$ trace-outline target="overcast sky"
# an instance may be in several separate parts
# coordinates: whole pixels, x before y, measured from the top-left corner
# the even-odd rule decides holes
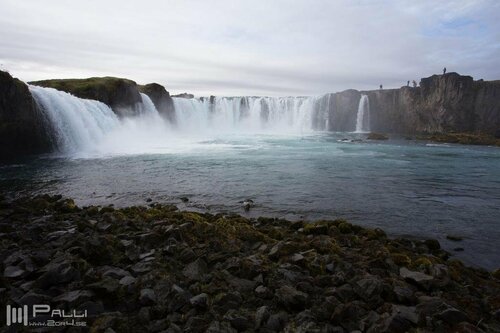
[[[253,0],[249,1],[223,0],[178,1],[70,0],[0,0],[0,67],[25,81],[52,78],[67,78],[111,75],[133,79],[139,83],[158,82],[174,93],[191,92],[197,95],[313,95],[353,88],[360,89],[376,89],[381,83],[386,87],[398,87],[411,80],[439,73],[445,65],[449,70],[471,75],[476,79],[500,79],[500,0],[415,1],[393,0],[299,1]]]

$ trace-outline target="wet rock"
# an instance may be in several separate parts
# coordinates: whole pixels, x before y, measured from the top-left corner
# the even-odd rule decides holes
[[[201,333],[206,331],[210,323],[210,321],[206,318],[199,316],[191,316],[187,321],[184,328],[185,332]]]
[[[199,258],[198,259],[193,262],[192,262],[185,267],[183,271],[184,276],[191,280],[196,281],[200,281],[204,280],[208,271],[208,268],[206,263],[203,259]]]
[[[458,242],[456,241],[461,241],[464,239],[460,236],[454,235],[448,235],[445,237],[449,240]]]
[[[439,241],[438,241],[434,239],[429,239],[424,241],[425,245],[427,246],[429,250],[433,251],[441,249],[441,245],[440,245]]]
[[[258,308],[255,313],[255,328],[260,328],[268,319],[270,315],[269,308],[268,306],[262,306]]]
[[[94,283],[88,285],[87,287],[97,293],[101,294],[110,295],[114,294],[119,290],[120,286],[119,282],[115,279],[114,279],[107,277],[105,278],[100,280]]]
[[[253,327],[253,323],[244,315],[240,313],[239,313],[235,310],[230,310],[224,315],[223,319],[229,321],[229,322],[233,328],[240,332],[245,331]]]
[[[355,286],[354,290],[361,298],[367,302],[377,302],[381,301],[380,295],[382,291],[382,282],[378,278],[372,277],[367,277],[359,280],[354,284]]]
[[[20,268],[21,267],[13,266],[9,266],[5,268],[4,273],[4,277],[9,278],[20,278],[28,274],[25,270]]]
[[[416,302],[416,298],[413,291],[409,286],[402,285],[398,285],[393,287],[393,292],[398,303],[410,305],[415,303]]]
[[[208,296],[206,293],[202,293],[200,294],[195,296],[190,299],[190,303],[194,306],[202,309],[206,308],[208,305]]]
[[[340,304],[335,310],[332,315],[331,320],[333,324],[339,325],[349,331],[359,330],[361,325],[360,323],[362,318],[367,314],[366,305],[362,302],[358,301],[355,301],[344,304]]]
[[[117,267],[108,267],[110,268],[106,268],[102,269],[103,273],[102,274],[103,277],[108,277],[119,280],[127,276],[130,276],[130,273],[127,271]]]
[[[221,322],[216,320],[211,323],[206,332],[207,333],[237,333],[238,331],[232,327],[230,323],[225,321]]]
[[[146,289],[142,289],[140,292],[139,300],[142,305],[152,305],[156,303],[156,295],[154,291],[154,290],[147,288]]]
[[[356,294],[353,289],[351,285],[347,284],[345,284],[340,287],[336,288],[335,287],[334,296],[335,296],[339,299],[345,302],[347,302],[355,299],[356,298]]]
[[[436,317],[443,320],[444,321],[451,325],[466,321],[470,321],[469,320],[468,316],[461,311],[457,309],[450,306],[448,306],[437,314]]]
[[[401,268],[400,269],[400,276],[406,280],[415,284],[425,289],[429,289],[434,279],[433,277],[423,273],[414,271],[411,271],[404,267],[403,267]]]
[[[41,271],[45,271],[36,281],[34,285],[39,288],[44,289],[57,285],[80,280],[81,276],[79,270],[73,267],[73,263],[67,260],[61,259],[56,259],[45,266]]]
[[[279,303],[283,304],[287,309],[292,311],[295,310],[301,310],[305,308],[308,296],[306,293],[301,292],[290,286],[283,286],[277,290],[275,294]]]
[[[135,283],[137,279],[131,276],[125,276],[119,280],[119,284],[125,286],[129,286]]]
[[[30,290],[24,295],[19,299],[18,303],[24,305],[32,306],[34,304],[48,304],[52,301],[52,297],[42,294],[36,292],[32,290]]]
[[[262,285],[259,285],[255,290],[256,295],[261,298],[266,299],[272,298],[273,296],[273,295],[270,289]]]
[[[286,325],[288,321],[288,315],[284,312],[280,312],[276,314],[272,314],[267,321],[266,326],[266,328],[274,331],[279,332],[283,330]]]
[[[67,292],[59,296],[54,299],[55,302],[62,302],[67,304],[68,306],[73,307],[76,305],[80,304],[92,299],[95,295],[92,291],[88,290],[75,290],[73,291]]]

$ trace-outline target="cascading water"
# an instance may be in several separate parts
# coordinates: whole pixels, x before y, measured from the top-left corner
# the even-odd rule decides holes
[[[215,99],[212,105],[208,99],[195,99],[173,98],[178,126],[183,132],[190,131],[194,133],[204,132],[231,133],[267,133],[294,134],[317,130],[325,130],[328,122],[328,103],[322,102],[322,97],[223,97]]]
[[[361,96],[358,108],[355,132],[360,133],[362,133],[370,131],[370,117],[369,112],[370,114],[369,100],[367,95],[361,95]]]
[[[118,117],[109,106],[97,101],[81,99],[67,93],[53,89],[34,86],[28,86],[52,131],[52,137],[60,154],[78,157],[86,157],[129,154],[158,153],[165,153],[198,149],[207,141],[222,139],[224,135],[269,134],[292,135],[303,134],[318,130],[327,130],[329,125],[329,96],[315,97],[225,97],[211,99],[204,98],[194,99],[174,98],[176,124],[171,124],[160,116],[153,103],[147,95],[141,93],[142,101],[124,112],[127,116]]]
[[[93,147],[99,143],[107,133],[111,131],[119,125],[119,119],[108,106],[103,103],[92,100],[81,99],[67,93],[50,88],[44,88],[30,85],[29,88],[43,114],[47,118],[53,132],[52,135],[58,150],[62,153],[72,153]]]

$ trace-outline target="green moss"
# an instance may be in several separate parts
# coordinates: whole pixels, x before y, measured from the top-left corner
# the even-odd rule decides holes
[[[351,224],[347,222],[343,222],[338,225],[338,227],[339,231],[344,234],[346,234],[352,232],[352,224]]]
[[[411,265],[411,261],[410,257],[404,254],[398,253],[394,253],[390,255],[395,264],[399,266],[409,266]]]

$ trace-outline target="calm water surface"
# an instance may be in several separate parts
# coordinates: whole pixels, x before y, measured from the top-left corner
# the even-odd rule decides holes
[[[456,145],[437,145],[401,140],[393,140],[386,142],[338,142],[342,138],[356,138],[355,134],[330,133],[299,136],[272,136],[268,135],[232,136],[197,141],[177,147],[158,147],[158,152],[139,155],[117,155],[46,157],[0,167],[0,188],[11,193],[22,194],[44,193],[61,194],[75,199],[79,205],[100,204],[113,204],[117,206],[144,204],[147,197],[159,202],[178,204],[182,209],[234,212],[255,216],[263,215],[294,219],[345,218],[356,224],[382,228],[392,235],[408,235],[426,238],[435,238],[454,255],[470,264],[492,269],[500,266],[500,148]],[[255,201],[256,207],[248,213],[244,212],[239,202],[249,198]],[[446,241],[447,234],[459,235],[465,239],[460,242]],[[185,196],[191,200],[183,205],[179,198]],[[452,251],[458,247],[465,248],[463,252]]]

